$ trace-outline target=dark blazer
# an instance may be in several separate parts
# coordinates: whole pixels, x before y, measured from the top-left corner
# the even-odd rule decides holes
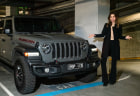
[[[95,34],[96,36],[94,37],[104,37],[104,39],[102,51],[102,57],[106,57],[110,56],[109,51],[110,51],[109,48],[110,39],[111,33],[111,28],[109,24],[108,27],[106,22],[105,24],[101,34]],[[119,60],[120,60],[120,44],[119,39],[123,39],[126,40],[124,35],[123,37],[122,34],[122,27],[120,24],[118,28],[117,24],[113,27],[114,37],[114,43],[115,43],[113,47],[114,47],[114,53],[113,53],[116,59]]]

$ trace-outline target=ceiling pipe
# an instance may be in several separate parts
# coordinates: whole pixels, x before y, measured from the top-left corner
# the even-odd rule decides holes
[[[140,7],[140,1],[137,1],[139,2],[129,4],[129,5],[122,7],[112,10],[110,11],[112,12],[119,13],[124,11],[133,9],[139,7]]]
[[[73,11],[74,9],[75,1],[74,0],[71,0],[61,3],[56,4],[52,6],[46,7],[39,9],[34,10],[33,13],[35,15],[42,15],[43,14],[48,15],[57,14],[69,11]]]

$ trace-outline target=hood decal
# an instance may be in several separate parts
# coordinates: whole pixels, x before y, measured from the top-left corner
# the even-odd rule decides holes
[[[24,41],[25,42],[34,44],[35,42],[35,41],[27,39],[21,38],[19,38],[20,41]]]

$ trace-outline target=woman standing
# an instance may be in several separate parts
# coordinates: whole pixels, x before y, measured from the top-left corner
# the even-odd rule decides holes
[[[119,60],[120,60],[120,48],[119,39],[129,40],[133,38],[128,35],[126,36],[122,36],[122,27],[119,23],[118,25],[118,19],[115,13],[110,13],[108,17],[108,23],[105,24],[103,30],[101,34],[90,34],[89,38],[96,37],[104,37],[104,39],[102,51],[101,61],[102,75],[103,86],[107,86],[109,84],[107,83],[114,84],[116,83],[116,61]],[[111,73],[110,71],[109,78],[108,78],[106,65],[107,57],[109,56],[113,57],[112,58]]]

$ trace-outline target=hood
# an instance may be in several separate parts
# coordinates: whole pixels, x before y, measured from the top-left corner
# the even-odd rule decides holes
[[[63,42],[67,41],[71,41],[69,42],[74,41],[78,41],[76,42],[81,41],[79,42],[84,41],[85,41],[85,40],[79,37],[65,34],[19,34],[15,36],[17,42],[24,44],[22,43],[26,44],[30,44],[29,43],[33,45],[33,47],[35,43],[38,42],[42,43],[45,42],[62,42],[65,41]]]
[[[40,41],[41,40],[42,41],[43,40],[47,41],[45,40],[49,41],[53,41],[51,40],[56,41],[64,41],[62,40],[70,41],[68,40],[73,41],[80,41],[85,39],[79,37],[65,34],[27,34],[29,35],[25,34],[27,35],[19,35],[16,37],[24,39],[28,39],[36,41]]]

